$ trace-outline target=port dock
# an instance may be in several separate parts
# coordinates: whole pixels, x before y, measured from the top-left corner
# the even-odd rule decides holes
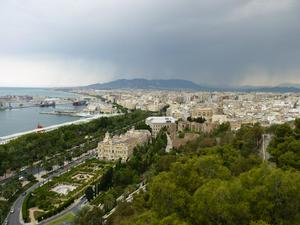
[[[79,111],[55,111],[51,112],[40,112],[40,114],[55,115],[71,116],[76,117],[91,117],[88,115],[82,115],[84,114],[77,112]]]

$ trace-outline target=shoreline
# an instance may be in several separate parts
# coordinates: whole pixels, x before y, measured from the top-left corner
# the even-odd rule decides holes
[[[113,114],[99,114],[91,117],[79,119],[74,121],[57,124],[53,125],[43,128],[36,129],[17,133],[5,136],[0,137],[0,145],[3,145],[9,143],[9,142],[18,138],[25,135],[34,133],[43,132],[49,132],[57,129],[64,126],[75,125],[86,123],[87,123],[93,120],[103,117],[111,117],[115,116],[122,115],[122,113],[117,113]]]
[[[0,136],[0,146],[10,141],[27,134],[38,132],[46,131],[50,131],[58,128],[64,126],[80,123],[84,123],[85,119],[94,118],[94,116],[87,116],[79,113],[75,115],[76,114],[61,113],[55,114],[49,111],[37,111],[39,107],[39,101],[28,103],[21,106],[17,104],[11,107],[0,107],[0,113],[4,115],[12,111],[15,114],[9,114],[8,120],[9,118],[12,123],[12,127],[15,127],[14,121],[18,121],[19,118],[22,118],[23,114],[15,111],[16,110],[26,110],[26,119],[33,120],[32,118],[38,118],[34,123],[40,124],[45,122],[46,125],[45,128],[39,129],[32,129],[36,127],[31,127],[25,124],[22,130],[17,128],[16,129],[8,127],[7,131],[6,133],[4,129]],[[0,98],[6,96],[28,96],[40,98],[42,99],[47,98],[57,98],[61,100],[57,104],[57,106],[62,106],[71,103],[71,99],[79,98],[80,94],[72,93],[67,91],[57,90],[53,88],[27,88],[19,87],[21,88],[8,87],[6,88],[0,87]],[[51,115],[66,116],[72,119],[57,119],[50,119],[51,122],[47,123],[43,120],[49,121],[47,119],[39,118],[39,114],[40,115]],[[27,112],[32,109],[34,116],[30,116],[31,113]],[[58,112],[60,110],[63,112],[64,109],[57,108]],[[9,102],[4,100],[2,101],[0,99],[0,103],[3,102]],[[2,116],[0,119],[6,119],[6,117]],[[7,127],[10,124],[4,123]],[[67,106],[66,110],[70,110]],[[22,123],[21,125],[18,127],[22,127]]]

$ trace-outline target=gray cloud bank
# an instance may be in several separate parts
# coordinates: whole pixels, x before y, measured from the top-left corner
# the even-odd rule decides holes
[[[300,2],[296,0],[184,0],[112,0],[108,1],[100,0],[2,0],[0,4],[0,85],[54,85],[75,85],[75,84],[107,81],[118,78],[184,78],[200,83],[219,85],[245,85],[250,84],[274,85],[279,83],[300,82]]]

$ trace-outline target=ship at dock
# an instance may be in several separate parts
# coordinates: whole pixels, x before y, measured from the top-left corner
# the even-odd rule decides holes
[[[2,102],[0,102],[0,111],[4,111],[10,109],[11,110],[13,108],[11,104],[11,103],[6,104]]]
[[[77,100],[73,102],[73,106],[86,106],[87,105],[87,101],[85,100]]]
[[[7,109],[5,108],[7,107],[3,104],[5,103],[0,102],[0,111]]]
[[[55,107],[56,106],[56,102],[53,100],[49,99],[45,99],[43,102],[42,100],[39,106],[42,107]]]

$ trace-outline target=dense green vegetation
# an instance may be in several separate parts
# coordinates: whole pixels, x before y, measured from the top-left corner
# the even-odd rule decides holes
[[[22,189],[22,185],[20,181],[19,180],[15,178],[10,180],[6,183],[2,185],[0,185],[0,197],[4,198],[5,199],[9,199],[13,198],[15,193]]]
[[[82,209],[76,216],[74,220],[73,224],[78,225],[102,225],[104,221],[102,218],[103,214],[102,210],[97,207],[87,207],[87,206],[83,208]]]
[[[9,204],[5,201],[0,200],[0,223],[2,224],[4,221],[6,217],[8,212],[9,212]]]
[[[255,224],[260,222],[262,224],[299,224],[300,180],[299,173],[293,172],[287,172],[264,165],[259,166],[237,176],[232,176],[229,169],[223,165],[221,160],[212,156],[206,156],[196,159],[190,159],[183,163],[178,163],[172,166],[171,170],[160,174],[153,179],[150,185],[148,193],[138,196],[135,200],[133,204],[126,204],[118,209],[110,224],[226,224],[230,225],[239,224]],[[122,209],[127,208],[125,216]],[[180,169],[174,166],[180,166]]]
[[[213,225],[217,224],[230,225],[265,225],[269,224],[276,225],[296,225],[300,223],[300,172],[291,170],[283,170],[262,162],[257,153],[261,144],[261,137],[263,130],[259,124],[243,126],[237,133],[231,133],[229,124],[224,124],[209,135],[202,135],[197,141],[191,142],[169,155],[163,156],[157,160],[156,170],[149,183],[147,192],[137,195],[132,203],[124,203],[119,204],[116,211],[109,220],[107,224],[136,224],[140,225],[147,224],[178,224]],[[285,125],[276,130],[286,139],[291,135],[295,136],[296,132],[291,132]],[[277,132],[275,139],[279,136]]]
[[[268,151],[272,155],[271,161],[275,162],[278,167],[285,169],[289,169],[294,168],[292,169],[300,170],[300,119],[295,120],[294,129],[288,124],[279,125],[274,128],[274,136],[269,146]]]
[[[141,146],[137,146],[134,150],[133,156],[125,163],[117,162],[116,166],[112,169],[107,171],[101,178],[101,179],[92,186],[87,188],[85,192],[87,198],[92,204],[96,205],[103,204],[105,213],[110,211],[114,207],[116,203],[116,199],[123,193],[129,193],[135,190],[135,185],[141,182],[147,178],[147,172],[149,172],[163,155],[166,155],[165,150],[167,143],[167,138],[164,132],[160,132],[160,134],[148,144]]]
[[[91,149],[91,147],[95,147],[98,140],[104,135],[106,131],[113,132],[123,132],[132,126],[137,124],[146,118],[149,114],[148,112],[138,111],[134,111],[134,112],[120,116],[108,118],[106,117],[100,118],[84,124],[66,126],[50,132],[29,134],[21,137],[5,145],[0,145],[0,175],[3,175],[8,169],[17,170],[24,166],[31,165],[35,162],[42,160],[47,168],[48,158],[55,156],[57,154],[65,153],[61,159],[60,162],[71,157],[69,154],[68,150],[76,146],[79,146],[90,141],[94,144],[83,149],[78,147],[77,151],[82,154],[85,151]],[[60,164],[56,161],[48,166],[52,168],[52,164]]]
[[[25,198],[24,199],[22,207],[22,214],[24,222],[26,223],[30,222],[29,213],[29,203],[28,205],[29,201],[30,196],[31,198],[31,193],[27,193]]]

